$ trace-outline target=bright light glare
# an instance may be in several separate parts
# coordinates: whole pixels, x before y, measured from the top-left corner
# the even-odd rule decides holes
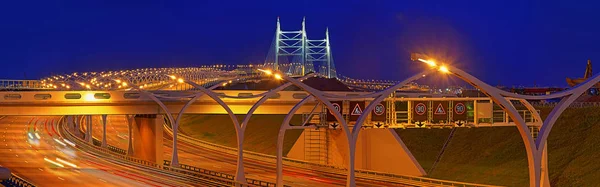
[[[180,77],[177,81],[180,83],[183,83],[185,81],[181,78]]]
[[[270,70],[265,70],[259,69],[259,71],[261,71],[268,75],[272,75],[274,73]]]
[[[176,76],[172,75],[168,76],[173,80],[177,79],[176,78]]]
[[[68,141],[70,140],[64,139],[65,143],[66,143],[72,146],[72,147],[76,147],[76,145],[72,142]]]
[[[84,98],[85,98],[86,101],[95,101],[96,100],[93,93],[87,93]]]
[[[40,135],[36,132],[35,135],[37,138],[37,139],[41,139]]]
[[[44,158],[44,160],[51,163],[60,167],[64,167],[65,166],[61,164],[51,160],[47,158]]]
[[[64,146],[66,146],[66,144],[59,140],[54,138],[54,141]]]
[[[419,58],[418,60],[427,64],[431,67],[436,67],[437,65],[434,61],[430,60],[426,60],[422,59]]]
[[[118,82],[116,83],[121,83],[121,80],[118,79],[114,81]]]
[[[32,137],[31,133],[28,133],[29,138],[32,139],[33,139],[33,135]]]
[[[449,73],[449,71],[447,67],[442,65],[442,66],[439,67],[439,71],[443,73]]]
[[[274,75],[275,79],[280,80],[282,79],[282,76],[280,74],[276,74]]]
[[[56,158],[57,161],[69,166],[76,168],[77,168],[77,165],[74,164],[66,161],[59,158]]]

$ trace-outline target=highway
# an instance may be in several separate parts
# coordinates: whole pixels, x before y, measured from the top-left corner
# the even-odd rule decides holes
[[[236,171],[236,166],[237,156],[229,153],[216,151],[205,147],[189,144],[184,141],[178,141],[179,151],[179,159],[180,163],[205,169],[233,175]],[[286,185],[297,186],[346,186],[346,174],[340,175],[300,168],[290,167],[285,166],[284,169],[284,180]],[[127,150],[128,129],[126,117],[121,115],[115,115],[113,116],[108,116],[107,131],[107,143],[122,149]],[[276,181],[274,159],[272,163],[257,160],[245,157],[245,165],[246,178],[272,182]],[[170,161],[172,148],[172,138],[166,131],[164,134],[164,154],[163,158]],[[382,182],[367,181],[357,177],[357,185],[362,186],[388,186],[393,185],[397,186],[399,184]],[[102,128],[99,116],[94,116],[93,137],[102,140]]]
[[[71,142],[67,142],[61,137],[56,125],[60,117],[23,117],[5,117],[0,120],[2,127],[2,144],[0,150],[0,164],[26,180],[38,186],[44,186],[52,184],[59,184],[63,186],[178,186],[191,186],[192,183],[186,183],[174,180],[172,177],[139,169],[126,164],[114,163],[87,153],[71,146]]]

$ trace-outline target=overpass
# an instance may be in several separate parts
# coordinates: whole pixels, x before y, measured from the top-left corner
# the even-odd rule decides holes
[[[278,137],[278,151],[275,160],[277,169],[276,184],[283,186],[283,158],[281,144],[286,130],[303,129],[305,133],[326,129],[337,135],[330,140],[337,142],[338,150],[337,162],[345,162],[346,186],[356,186],[357,169],[371,165],[367,160],[373,152],[390,151],[392,156],[409,164],[410,173],[417,175],[426,174],[414,159],[400,138],[392,133],[391,128],[477,127],[516,126],[527,151],[530,186],[548,186],[548,174],[546,141],[553,126],[560,114],[580,95],[600,81],[600,75],[593,76],[574,88],[552,94],[536,96],[521,95],[500,90],[457,68],[437,63],[422,55],[415,55],[413,60],[425,63],[429,68],[402,81],[392,82],[359,82],[354,86],[377,89],[382,91],[358,93],[319,91],[303,83],[303,79],[313,75],[331,78],[337,77],[327,33],[325,40],[308,40],[304,25],[301,31],[281,31],[278,21],[274,45],[264,64],[227,71],[219,69],[222,65],[194,68],[152,68],[118,71],[73,73],[48,77],[38,81],[4,81],[2,90],[17,90],[0,92],[0,116],[22,116],[37,115],[64,116],[57,123],[66,128],[87,130],[82,135],[87,138],[79,143],[93,143],[91,115],[130,115],[129,129],[133,127],[140,129],[135,136],[140,137],[132,141],[129,135],[129,144],[140,144],[139,140],[143,138],[158,138],[165,122],[173,129],[178,129],[182,114],[228,114],[235,128],[238,148],[230,151],[236,155],[236,168],[234,180],[240,184],[247,184],[243,146],[244,134],[248,121],[253,114],[285,114]],[[488,96],[480,98],[434,97],[415,94],[397,94],[398,90],[407,84],[436,72],[441,76],[455,76],[476,87]],[[266,91],[248,91],[214,90],[218,86],[238,81],[264,79],[265,77],[281,80],[283,84],[276,88]],[[543,121],[538,113],[527,100],[542,100],[560,97],[561,101]],[[179,166],[177,130],[172,130],[172,150],[170,166]],[[364,142],[375,137],[384,137],[391,146],[371,149]],[[153,140],[141,154],[156,157],[161,142]],[[289,124],[294,115],[304,115],[303,124]],[[291,85],[304,90],[296,92],[283,90]],[[106,120],[103,120],[103,134],[106,134]],[[294,56],[286,61],[280,57]],[[240,114],[244,117],[241,121],[235,116]],[[377,167],[385,167],[378,163],[371,163]],[[24,125],[20,125],[13,130],[23,129]],[[385,159],[391,163],[397,160]],[[308,149],[300,146],[297,150]]]

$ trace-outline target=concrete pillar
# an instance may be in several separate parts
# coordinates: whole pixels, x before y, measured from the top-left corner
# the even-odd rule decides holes
[[[126,115],[127,120],[128,124],[128,143],[127,156],[133,156],[133,137],[132,135],[133,125],[135,121],[133,118],[134,118],[134,115]]]
[[[349,167],[349,154],[354,151],[354,163],[356,169],[360,169],[378,171],[403,175],[421,176],[426,175],[426,173],[393,129],[365,129],[361,130],[357,139],[355,150],[349,150],[348,141],[343,131],[339,130],[334,130],[328,129],[329,133],[327,142],[329,143],[328,147],[329,165],[333,165]],[[304,132],[302,133],[286,157],[296,159],[305,160],[304,155]]]
[[[92,127],[92,117],[91,115],[87,115],[86,118],[87,129],[86,130],[86,140],[89,142],[87,143],[93,144]]]
[[[75,136],[80,138],[82,137],[81,134],[81,126],[80,128],[81,122],[82,122],[80,118],[82,117],[80,116],[75,116],[74,119],[74,129],[73,129]]]
[[[133,156],[139,158],[161,164],[163,161],[162,154],[163,156],[163,128],[162,123],[163,115],[149,115],[143,114],[141,115],[135,115],[135,124],[132,125],[133,147]]]
[[[65,124],[67,128],[67,130],[71,130],[69,131],[73,132],[75,128],[74,129],[73,116],[66,116],[65,121],[66,124]]]
[[[107,146],[106,130],[107,120],[107,115],[102,115],[101,118],[102,116],[103,129],[102,134],[103,132],[102,137],[102,142],[101,147],[102,147],[106,148]]]

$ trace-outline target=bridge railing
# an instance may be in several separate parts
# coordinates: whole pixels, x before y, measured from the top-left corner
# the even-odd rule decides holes
[[[11,90],[30,89],[51,89],[45,86],[38,80],[0,80],[0,90]]]
[[[34,187],[36,186],[32,183],[24,179],[13,173],[11,173],[11,177],[9,179],[0,181],[0,185],[1,184],[7,187]]]

